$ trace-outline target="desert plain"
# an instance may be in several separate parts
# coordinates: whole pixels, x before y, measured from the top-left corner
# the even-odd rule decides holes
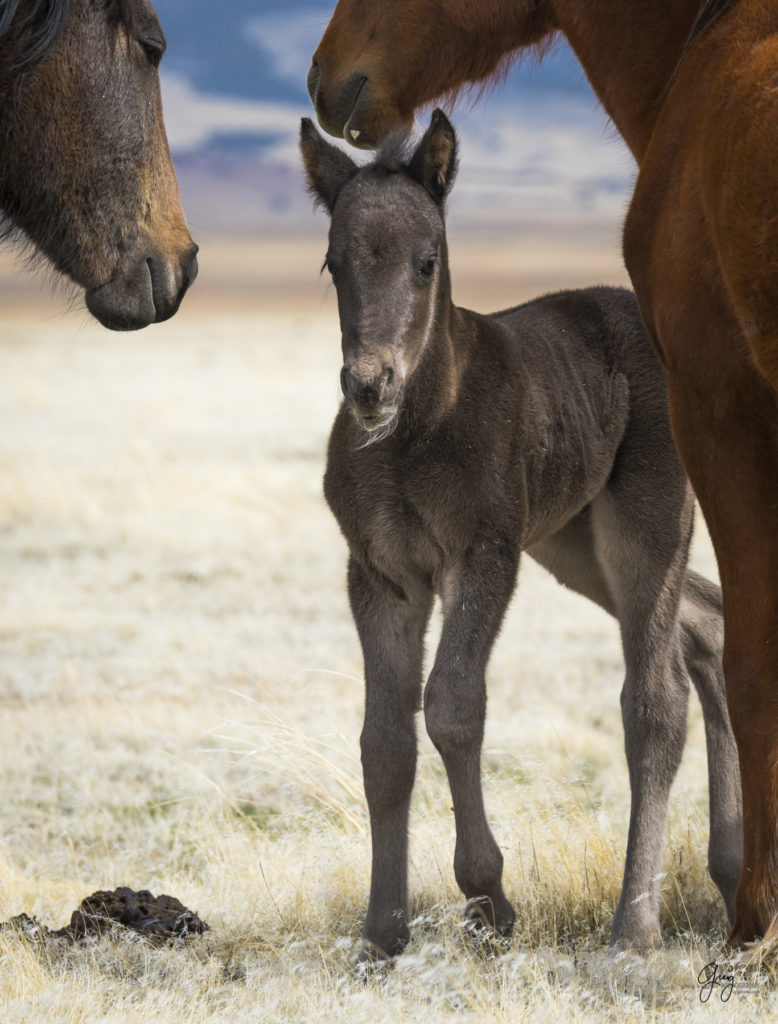
[[[89,320],[78,298],[55,292],[4,255],[0,276],[0,921],[25,911],[51,927],[63,925],[84,895],[119,885],[174,895],[200,914],[211,930],[193,941],[159,947],[118,931],[94,943],[36,945],[13,933],[0,934],[0,1021],[58,1024],[169,1022],[620,1021],[699,1021],[723,1013],[748,1022],[776,1010],[772,985],[739,980],[726,1004],[716,990],[703,1005],[697,977],[727,934],[725,911],[706,872],[707,774],[701,712],[692,694],[686,754],[672,797],[661,885],[664,947],[645,957],[606,950],[621,878],[630,800],[619,709],[623,666],[618,630],[606,614],[560,587],[528,558],[490,665],[488,718],[483,760],[487,811],[505,856],[505,886],[519,913],[512,946],[486,956],[473,947],[460,922],[464,901],[453,878],[453,817],[443,769],[420,724],[420,762],[410,822],[413,942],[394,968],[365,983],[351,973],[368,892],[369,834],[358,753],[362,706],[362,662],[345,595],[345,545],[320,493],[327,435],[338,404],[339,336],[334,291],[318,274],[325,248],[325,219],[310,234],[283,238],[202,238],[201,277],[174,320],[137,334],[112,335]],[[502,308],[556,287],[625,282],[615,228],[597,234],[453,235],[452,272],[456,300],[482,310]],[[692,564],[714,578],[716,562],[699,516]]]

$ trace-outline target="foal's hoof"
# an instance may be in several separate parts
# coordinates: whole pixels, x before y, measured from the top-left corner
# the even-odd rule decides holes
[[[622,927],[617,930],[613,927],[609,941],[609,948],[614,953],[630,953],[642,956],[649,954],[663,945],[661,934],[658,925],[650,922],[642,926],[635,923],[629,928]]]
[[[464,925],[468,936],[481,953],[487,956],[495,956],[507,951],[510,947],[515,916],[512,909],[508,903],[509,913],[496,916],[493,901],[484,895],[469,900],[465,906]]]
[[[353,977],[357,980],[366,983],[371,980],[380,980],[384,978],[390,969],[394,966],[395,958],[370,940],[362,939],[356,962],[352,970]]]

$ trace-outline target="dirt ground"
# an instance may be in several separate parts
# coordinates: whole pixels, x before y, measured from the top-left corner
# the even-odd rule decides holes
[[[320,495],[325,443],[338,400],[339,341],[333,293],[317,275],[325,245],[322,237],[275,243],[215,239],[203,246],[201,278],[176,319],[136,335],[110,335],[6,265],[0,266],[0,417],[0,716],[0,921],[24,912],[56,928],[89,892],[121,886],[174,894],[211,926],[183,949],[152,949],[139,938],[38,953],[18,937],[0,935],[2,1021],[99,1021],[626,1020],[702,1018],[696,976],[724,936],[724,913],[704,871],[707,822],[704,741],[699,706],[692,704],[686,756],[672,802],[663,891],[666,948],[646,959],[608,954],[604,949],[620,880],[629,803],[619,711],[622,665],[618,633],[608,616],[561,589],[528,559],[492,662],[484,763],[488,811],[506,858],[506,887],[520,911],[512,950],[484,963],[466,947],[460,923],[463,901],[452,878],[453,824],[442,768],[424,737],[411,826],[411,881],[416,919],[411,949],[382,984],[357,985],[349,973],[367,895],[369,844],[358,757],[362,691],[360,654],[344,594],[345,547]],[[501,307],[556,286],[624,280],[614,239],[570,239],[523,244],[463,238],[451,240],[455,295],[479,308]],[[765,1014],[772,994],[735,991],[740,1021]],[[701,572],[716,573],[710,545],[699,528],[693,558]]]

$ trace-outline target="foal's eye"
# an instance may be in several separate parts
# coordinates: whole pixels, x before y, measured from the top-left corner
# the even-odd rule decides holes
[[[419,273],[423,280],[428,281],[432,279],[435,269],[438,263],[438,259],[437,255],[431,255],[420,264],[419,269]]]
[[[334,283],[336,283],[338,271],[336,267],[331,261],[329,257],[326,257],[322,266],[322,272],[327,269]]]
[[[137,40],[147,59],[151,65],[155,68],[159,67],[166,48],[165,40],[155,37],[144,37]]]

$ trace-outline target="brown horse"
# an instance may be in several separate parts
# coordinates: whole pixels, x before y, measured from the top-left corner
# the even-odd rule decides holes
[[[158,70],[166,42],[152,5],[144,0],[0,0],[0,203],[4,233],[24,238],[60,272],[86,290],[87,307],[100,322],[111,329],[134,329],[172,317],[197,271],[196,248],[186,226],[162,118]]]
[[[308,82],[322,126],[366,147],[400,124],[408,124],[417,106],[498,74],[517,51],[542,44],[560,30],[567,37],[604,106],[639,162],[640,172],[625,227],[624,252],[646,325],[667,369],[672,428],[713,537],[723,586],[726,637],[724,659],[729,709],[739,750],[743,789],[744,861],[730,941],[733,945],[778,934],[778,492],[778,96],[778,7],[773,0],[582,0],[392,0],[340,0],[315,56]]]

